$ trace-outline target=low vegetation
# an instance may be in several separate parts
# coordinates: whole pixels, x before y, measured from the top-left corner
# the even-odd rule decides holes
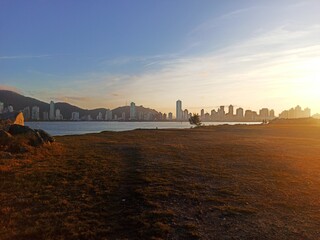
[[[77,136],[57,137],[57,142],[40,148],[34,148],[31,152],[7,155],[3,154],[0,158],[0,239],[255,239],[318,239],[320,235],[319,225],[320,219],[320,178],[320,125],[296,126],[281,124],[272,125],[207,127],[184,130],[140,130],[124,132],[107,132]]]
[[[201,122],[199,114],[192,114],[194,115],[190,116],[189,121],[191,125],[201,126],[202,123]]]

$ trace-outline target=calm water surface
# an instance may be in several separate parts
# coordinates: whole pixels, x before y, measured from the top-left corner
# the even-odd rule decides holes
[[[166,129],[170,128],[183,129],[189,128],[192,126],[187,122],[26,122],[25,125],[31,127],[31,128],[42,129],[54,136],[69,135],[92,133],[97,133],[103,131],[125,131],[137,129]],[[215,125],[228,124],[232,125],[237,124],[259,124],[261,123],[249,123],[243,122],[239,123],[235,122],[230,123],[226,122],[205,122],[204,125]]]

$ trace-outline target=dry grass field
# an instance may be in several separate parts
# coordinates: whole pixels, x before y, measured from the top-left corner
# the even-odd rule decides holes
[[[252,126],[227,126],[207,127],[184,130],[139,130],[124,132],[107,132],[77,136],[58,137],[55,144],[41,148],[34,148],[31,153],[14,155],[0,154],[0,239],[140,239],[320,239],[320,125],[278,124]]]

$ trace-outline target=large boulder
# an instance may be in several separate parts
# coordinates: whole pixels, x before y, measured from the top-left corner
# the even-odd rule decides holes
[[[48,133],[41,129],[35,129],[35,130],[40,136],[43,140],[43,141],[47,143],[48,142],[50,142],[51,143],[55,141],[55,139]]]
[[[34,130],[29,127],[16,124],[12,124],[14,125],[11,125],[8,132],[11,134],[15,136],[15,135],[26,134],[30,134],[34,133]]]
[[[45,143],[51,143],[55,141],[55,139],[49,134],[43,130],[39,129],[34,129],[36,130],[31,129],[30,127],[14,124],[12,125],[11,125],[9,129],[9,133],[23,141],[23,140],[27,140],[28,141],[28,145],[35,146],[39,146],[44,144]]]

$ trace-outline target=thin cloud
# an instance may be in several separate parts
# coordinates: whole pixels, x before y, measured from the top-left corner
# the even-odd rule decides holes
[[[191,30],[188,34],[188,36],[191,36],[199,33],[206,32],[213,29],[220,25],[223,21],[232,19],[248,12],[254,10],[258,9],[260,7],[250,7],[252,8],[248,8],[238,9],[222,15],[208,20],[203,22]]]
[[[40,55],[21,55],[5,56],[0,56],[0,60],[12,60],[27,59],[44,58],[48,58],[60,56],[66,56],[69,54],[44,54]]]
[[[6,90],[14,92],[21,94],[23,92],[21,90],[15,87],[6,85],[0,85],[0,90]]]

